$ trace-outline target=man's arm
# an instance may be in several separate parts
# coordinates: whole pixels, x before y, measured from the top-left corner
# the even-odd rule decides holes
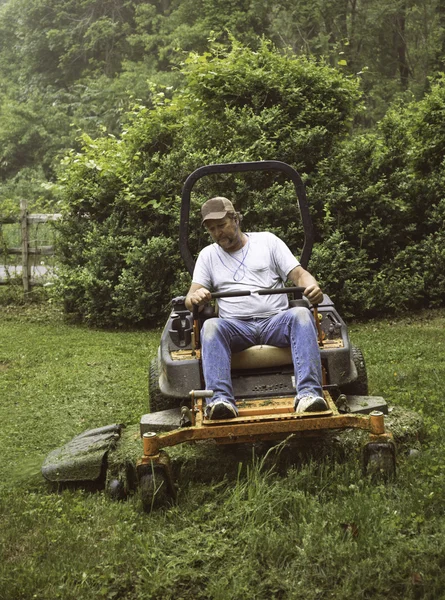
[[[193,305],[198,305],[201,307],[208,303],[211,299],[211,292],[202,285],[197,283],[192,283],[185,300],[185,304],[189,311],[193,312]]]
[[[304,294],[312,304],[317,304],[321,302],[323,298],[323,294],[315,278],[306,270],[300,266],[296,266],[288,275],[288,277],[292,282],[296,286],[305,288]]]

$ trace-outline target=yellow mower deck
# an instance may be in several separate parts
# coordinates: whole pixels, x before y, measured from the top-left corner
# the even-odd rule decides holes
[[[329,409],[321,412],[295,413],[293,406],[294,400],[290,397],[280,397],[268,399],[242,401],[238,403],[239,417],[226,420],[209,420],[204,418],[204,401],[198,392],[191,392],[192,400],[192,409],[190,413],[192,425],[163,433],[149,432],[142,434],[144,454],[138,465],[156,464],[160,458],[162,449],[184,443],[211,439],[221,444],[240,443],[282,439],[293,433],[314,432],[334,429],[357,428],[368,431],[372,442],[391,442],[391,435],[385,432],[384,414],[377,410],[367,415],[359,414],[340,414],[329,392],[325,390],[324,396]],[[165,453],[162,453],[162,462],[165,463]]]

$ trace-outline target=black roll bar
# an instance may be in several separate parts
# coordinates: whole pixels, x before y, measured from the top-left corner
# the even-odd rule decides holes
[[[268,160],[251,162],[214,164],[200,167],[188,176],[184,184],[182,192],[180,222],[179,242],[181,255],[188,271],[192,276],[195,262],[189,248],[188,240],[189,236],[190,204],[191,191],[196,182],[201,178],[212,174],[233,173],[239,173],[253,171],[278,170],[289,176],[294,185],[303,226],[304,234],[304,242],[300,262],[303,268],[307,268],[311,254],[314,241],[313,228],[304,185],[300,176],[294,168],[282,161]]]

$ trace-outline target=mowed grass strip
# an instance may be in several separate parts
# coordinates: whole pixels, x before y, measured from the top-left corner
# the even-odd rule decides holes
[[[147,406],[147,364],[155,354],[160,332],[105,332],[66,325],[56,311],[13,311],[0,317],[0,416],[1,420],[0,543],[0,599],[180,599],[263,599],[442,598],[445,587],[445,495],[443,383],[445,379],[444,313],[439,311],[390,322],[382,321],[351,326],[351,337],[366,356],[372,394],[385,396],[390,403],[422,412],[428,432],[419,456],[399,456],[398,480],[393,484],[375,486],[362,477],[358,450],[340,462],[332,457],[298,461],[284,473],[274,469],[274,452],[264,456],[223,448],[186,446],[170,451],[180,470],[181,487],[177,506],[148,516],[142,513],[137,495],[122,503],[112,503],[104,494],[75,490],[52,493],[38,472],[45,454],[85,429],[120,421],[134,427]],[[290,448],[284,447],[275,452],[282,457]]]

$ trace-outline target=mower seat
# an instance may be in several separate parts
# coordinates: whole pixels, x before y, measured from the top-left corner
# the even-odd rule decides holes
[[[231,363],[232,369],[252,369],[274,367],[288,365],[292,365],[292,357],[290,347],[278,347],[266,345],[256,345],[237,353],[232,354],[232,359]]]
[[[290,347],[278,347],[266,345],[255,345],[241,352],[232,354],[231,368],[235,370],[239,369],[241,370],[293,365],[291,350]],[[289,302],[289,307],[299,307],[310,308],[310,302],[305,297],[298,299],[294,299]],[[218,307],[216,301],[215,306],[215,312],[209,316],[218,316]]]

